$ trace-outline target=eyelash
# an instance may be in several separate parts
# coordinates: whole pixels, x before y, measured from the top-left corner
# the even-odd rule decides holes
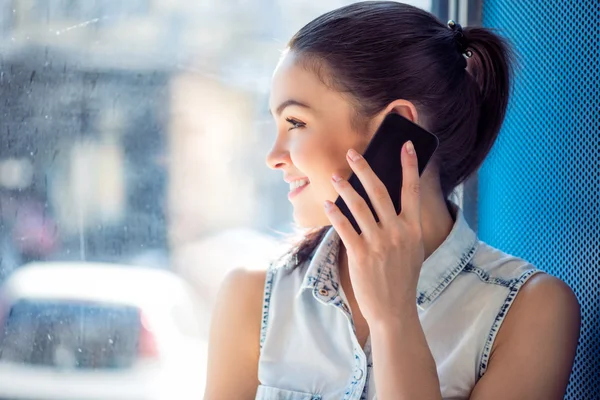
[[[304,127],[305,125],[305,124],[299,121],[292,118],[286,118],[286,121],[292,125],[292,127],[288,129],[290,130]]]

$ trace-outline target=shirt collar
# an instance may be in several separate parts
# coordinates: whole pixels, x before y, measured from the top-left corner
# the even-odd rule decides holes
[[[445,240],[423,263],[417,287],[417,306],[424,311],[460,273],[473,257],[478,246],[479,241],[476,234],[466,222],[462,209],[450,201],[450,205],[456,217],[452,230]],[[302,284],[297,295],[308,289],[313,289],[314,297],[323,302],[328,303],[335,299],[339,291],[340,284],[338,270],[337,261],[340,244],[340,237],[334,229],[330,228],[316,249],[308,264]]]

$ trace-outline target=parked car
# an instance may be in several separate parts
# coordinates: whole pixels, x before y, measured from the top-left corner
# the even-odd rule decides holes
[[[59,400],[151,400],[200,399],[204,390],[207,341],[200,335],[198,315],[193,295],[185,282],[173,273],[163,270],[108,264],[86,263],[37,263],[22,267],[12,274],[0,289],[0,399]]]

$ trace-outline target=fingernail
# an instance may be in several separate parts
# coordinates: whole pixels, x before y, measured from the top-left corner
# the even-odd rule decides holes
[[[333,204],[331,201],[327,200],[324,203],[324,205],[325,209],[330,210],[332,208]]]
[[[413,155],[415,153],[414,146],[412,142],[413,141],[408,141],[406,147],[408,154]]]
[[[355,150],[351,149],[348,152],[348,157],[354,162],[356,162],[361,159],[360,153],[359,155]]]
[[[342,180],[342,179],[338,174],[334,174],[332,175],[332,179],[334,182],[338,182]]]

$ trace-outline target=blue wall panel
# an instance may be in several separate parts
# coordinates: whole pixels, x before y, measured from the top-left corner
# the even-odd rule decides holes
[[[482,240],[509,253],[522,257],[544,270],[565,280],[575,291],[582,307],[582,334],[574,371],[566,399],[600,399],[600,0],[564,1],[554,0],[528,1],[484,0],[482,20],[484,26],[495,28],[512,41],[519,59],[513,96],[505,122],[496,144],[479,174],[478,231]]]

